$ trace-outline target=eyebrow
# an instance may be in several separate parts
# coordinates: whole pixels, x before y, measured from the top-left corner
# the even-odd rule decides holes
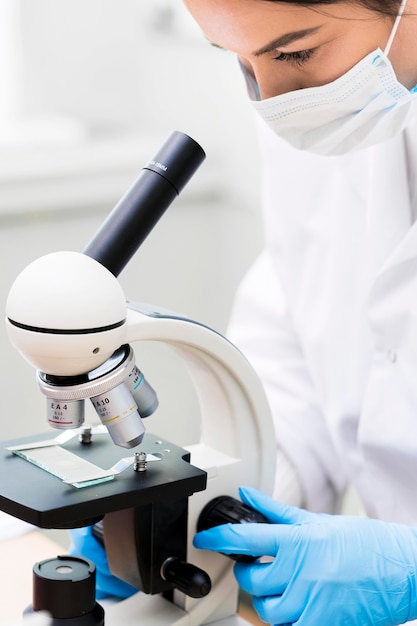
[[[309,28],[284,34],[258,50],[253,53],[254,57],[258,57],[271,52],[277,49],[277,48],[284,47],[297,41],[305,37],[318,31],[321,27],[321,25]]]

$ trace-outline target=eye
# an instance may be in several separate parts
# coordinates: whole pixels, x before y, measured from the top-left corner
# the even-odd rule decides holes
[[[314,49],[305,50],[293,52],[279,52],[278,50],[276,56],[272,59],[275,61],[280,61],[294,64],[299,66],[303,65],[310,60],[314,53]]]

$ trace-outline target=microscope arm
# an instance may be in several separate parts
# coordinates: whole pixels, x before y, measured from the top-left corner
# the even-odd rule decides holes
[[[151,309],[146,305],[128,304],[126,342],[147,341],[161,342],[171,347],[183,360],[195,388],[200,410],[200,440],[187,448],[191,454],[191,462],[208,473],[207,490],[194,494],[189,501],[187,560],[209,573],[213,588],[207,597],[196,600],[176,592],[174,611],[183,610],[191,621],[185,621],[182,611],[174,621],[170,610],[166,622],[160,614],[154,622],[157,607],[151,609],[149,625],[203,624],[235,615],[238,589],[233,576],[231,560],[223,556],[196,550],[192,545],[198,517],[206,503],[225,493],[236,496],[239,485],[249,484],[267,492],[272,492],[275,469],[275,436],[269,407],[261,383],[249,363],[237,349],[220,334],[203,325],[167,312]],[[126,602],[129,607],[136,602],[147,604],[166,602],[160,597],[154,598],[140,594],[129,601],[122,602],[113,610],[119,614]],[[141,621],[147,626],[149,621]]]

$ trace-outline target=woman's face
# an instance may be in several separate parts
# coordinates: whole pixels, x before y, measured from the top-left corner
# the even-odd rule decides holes
[[[385,48],[395,19],[369,10],[356,2],[348,1],[327,5],[303,6],[281,2],[269,2],[265,0],[183,0],[186,6],[208,39],[213,45],[236,53],[246,68],[256,79],[263,99],[298,89],[326,84],[338,78],[374,49]],[[417,41],[416,19],[403,16],[389,56],[400,81],[410,89],[417,83]],[[407,8],[417,5],[417,0],[408,0]]]

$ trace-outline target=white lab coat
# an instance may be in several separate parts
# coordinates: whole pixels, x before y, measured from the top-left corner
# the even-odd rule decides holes
[[[278,445],[292,461],[302,486],[306,505],[313,510],[330,510],[336,494],[342,492],[347,481],[355,483],[370,516],[417,525],[417,226],[414,222],[417,209],[417,113],[403,135],[367,150],[340,157],[321,157],[295,150],[276,137],[261,121],[265,171],[264,192],[266,249],[245,278],[237,296],[230,327],[230,337],[248,357],[263,380],[273,411]]]

